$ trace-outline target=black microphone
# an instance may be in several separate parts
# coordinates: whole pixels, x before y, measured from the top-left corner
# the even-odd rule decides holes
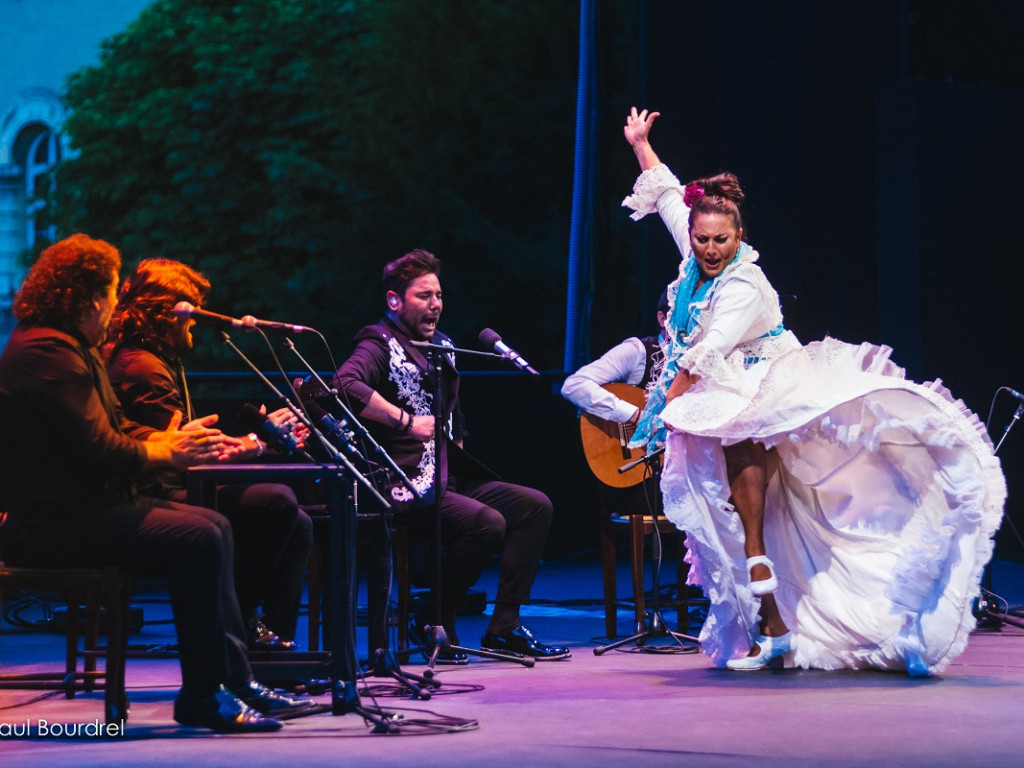
[[[537,371],[517,352],[504,343],[496,332],[489,328],[485,328],[478,336],[479,341],[486,346],[491,346],[493,349],[504,357],[509,359],[519,368],[533,375],[539,375]]]
[[[198,308],[186,301],[181,301],[174,308],[174,313],[179,316],[220,323],[239,328],[244,328],[251,331],[258,327],[266,330],[299,333],[312,329],[304,326],[277,322],[258,319],[250,315],[245,316],[240,319],[230,317]]]
[[[190,303],[186,301],[181,301],[174,307],[173,312],[178,316],[220,323],[230,325],[234,327],[245,327],[243,321],[238,319],[219,314],[195,307]]]
[[[363,459],[362,455],[355,447],[354,442],[356,438],[354,431],[349,428],[348,422],[344,419],[339,419],[329,413],[313,400],[307,400],[304,404],[310,418],[321,423],[329,432],[340,439],[345,450],[359,459]]]
[[[665,452],[665,447],[660,447],[647,454],[644,455],[639,458],[619,467],[616,471],[620,474],[624,474],[633,469],[642,463],[648,463],[655,458]]]
[[[240,322],[241,326],[251,330],[258,327],[266,330],[298,333],[313,330],[305,326],[258,319],[250,315],[246,315],[241,318]]]
[[[1011,388],[1005,386],[1001,388],[1014,397],[1023,402],[1024,402],[1024,394],[1021,393]]]
[[[238,421],[244,431],[256,433],[269,443],[288,454],[292,454],[298,450],[298,440],[287,427],[275,423],[251,403],[244,403],[238,415]]]

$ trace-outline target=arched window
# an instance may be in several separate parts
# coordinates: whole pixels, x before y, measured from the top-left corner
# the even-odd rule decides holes
[[[25,242],[27,250],[35,251],[37,243],[43,247],[55,241],[55,228],[49,216],[46,201],[50,192],[51,172],[60,159],[60,145],[55,131],[41,122],[25,127],[15,142],[15,162],[22,167],[25,193]],[[21,143],[25,146],[24,156],[19,151]]]
[[[0,347],[4,344],[13,322],[10,311],[13,295],[23,277],[25,256],[37,251],[56,239],[56,231],[45,202],[51,192],[53,168],[71,152],[66,138],[60,134],[66,115],[58,93],[47,88],[32,88],[19,93],[5,110],[0,104]]]

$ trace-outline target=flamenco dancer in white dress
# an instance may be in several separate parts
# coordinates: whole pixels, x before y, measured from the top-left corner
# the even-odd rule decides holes
[[[803,346],[783,326],[778,296],[756,263],[759,254],[742,240],[742,189],[730,173],[682,185],[651,149],[648,132],[659,113],[632,109],[623,131],[643,171],[625,203],[635,220],[657,210],[683,255],[678,278],[669,285],[669,347],[664,372],[652,388],[632,444],[651,448],[664,440],[666,451],[662,480],[665,514],[687,534],[690,581],[700,586],[712,604],[699,639],[716,666],[748,671],[789,663],[806,668],[878,668],[923,675],[939,672],[964,649],[975,622],[971,609],[1004,507],[1006,484],[983,424],[938,382],[919,384],[906,380],[885,346],[847,344],[830,338]]]

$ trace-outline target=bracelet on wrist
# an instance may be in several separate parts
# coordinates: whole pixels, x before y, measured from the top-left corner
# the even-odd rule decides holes
[[[254,443],[256,447],[256,456],[259,457],[263,455],[264,451],[264,445],[259,439],[255,433],[250,433],[246,436]]]
[[[403,411],[407,419],[403,426],[401,427],[400,432],[403,434],[408,434],[411,430],[413,423],[413,416]]]

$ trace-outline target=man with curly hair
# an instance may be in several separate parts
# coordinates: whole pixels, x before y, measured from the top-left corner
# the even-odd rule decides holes
[[[189,420],[195,418],[180,355],[192,348],[193,319],[176,315],[173,308],[182,301],[198,306],[204,303],[211,285],[203,275],[182,262],[169,259],[145,259],[123,282],[112,320],[107,358],[108,374],[126,416],[144,427],[131,434],[144,439],[149,433],[166,428],[177,411]],[[236,544],[235,579],[239,604],[250,629],[249,641],[253,650],[293,650],[306,565],[313,541],[312,520],[299,506],[293,488],[279,483],[231,484],[218,488],[218,510],[230,519]],[[141,491],[161,498],[186,501],[185,474],[172,467],[148,471],[140,482]],[[251,460],[263,455],[265,445],[253,433],[241,437],[221,436],[218,460],[239,459]],[[281,423],[294,418],[286,408],[267,417]]]
[[[215,457],[219,434],[208,417],[182,426],[180,412],[173,415],[166,428],[140,440],[126,434],[135,426],[123,417],[96,348],[102,343],[115,306],[121,259],[116,247],[78,233],[45,249],[31,269],[15,300],[14,313],[19,322],[0,358],[0,509],[3,519],[0,554],[11,566],[94,567],[117,563],[137,572],[167,576],[179,641],[182,687],[173,707],[176,721],[224,732],[258,732],[281,728],[279,717],[309,708],[308,703],[282,696],[253,680],[233,580],[234,546],[230,523],[216,511],[140,495],[134,482],[143,470],[165,467],[180,470]]]

